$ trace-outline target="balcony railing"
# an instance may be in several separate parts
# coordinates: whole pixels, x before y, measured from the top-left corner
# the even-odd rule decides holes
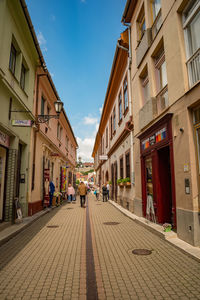
[[[157,101],[157,106],[158,114],[159,114],[165,109],[169,106],[168,93],[168,86],[166,85],[159,93],[156,97]]]
[[[198,49],[195,53],[187,62],[188,73],[189,79],[189,86],[191,87],[200,80],[200,49]]]

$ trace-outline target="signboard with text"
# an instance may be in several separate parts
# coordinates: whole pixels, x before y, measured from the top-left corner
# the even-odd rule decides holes
[[[106,155],[100,155],[99,158],[101,160],[107,160],[108,158],[108,156]]]
[[[25,127],[31,127],[32,125],[32,121],[30,120],[12,120],[12,126]]]

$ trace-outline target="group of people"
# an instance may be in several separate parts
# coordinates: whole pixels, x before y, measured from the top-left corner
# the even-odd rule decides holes
[[[86,197],[88,189],[88,187],[83,183],[85,182],[80,182],[78,189],[80,197],[80,203],[81,207],[85,207]],[[69,183],[67,191],[67,196],[68,202],[76,201],[76,195],[74,187]],[[109,183],[102,185],[102,196],[103,202],[105,202],[109,200],[109,191],[110,187]],[[51,208],[52,204],[52,201],[55,190],[55,187],[52,181],[51,180],[49,187],[49,191],[50,201],[49,205]],[[98,184],[94,191],[94,195],[95,195],[97,200],[99,200],[100,189]]]
[[[103,202],[105,202],[109,200],[109,194],[110,186],[108,182],[107,184],[103,184],[102,187],[102,198]],[[97,200],[99,200],[100,189],[98,184],[95,190],[94,189],[94,193],[95,195]]]

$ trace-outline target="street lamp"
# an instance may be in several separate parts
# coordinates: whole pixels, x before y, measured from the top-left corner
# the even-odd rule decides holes
[[[59,116],[63,108],[63,102],[58,99],[58,100],[54,102],[54,106],[56,111],[56,115],[40,115],[36,116],[36,124],[41,123],[47,123],[50,119],[55,118],[55,119],[59,119]]]

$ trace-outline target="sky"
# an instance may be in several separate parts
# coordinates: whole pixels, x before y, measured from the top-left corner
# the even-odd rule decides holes
[[[64,102],[64,108],[71,125],[79,147],[77,151],[77,159],[80,155],[83,161],[92,161],[92,152],[96,135],[98,128],[108,83],[109,79],[117,41],[120,37],[120,33],[126,29],[121,23],[122,14],[127,0],[26,0],[30,16],[48,69],[51,75],[61,100]]]

